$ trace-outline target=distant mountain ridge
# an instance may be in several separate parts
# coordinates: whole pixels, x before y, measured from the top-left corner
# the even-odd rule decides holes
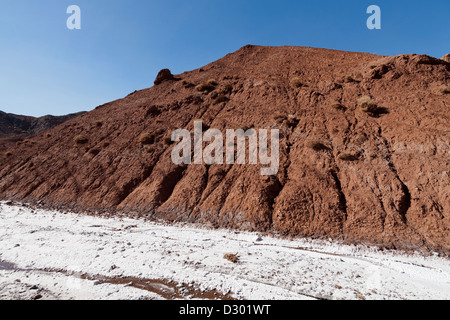
[[[11,137],[17,135],[33,135],[41,133],[58,125],[64,122],[74,118],[86,112],[82,112],[60,116],[56,116],[48,115],[40,117],[36,117],[12,114],[13,113],[6,113],[0,110],[0,138]]]

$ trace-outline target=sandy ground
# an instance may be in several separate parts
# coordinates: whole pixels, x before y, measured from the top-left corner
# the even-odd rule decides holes
[[[25,206],[0,203],[0,299],[253,299],[450,299],[450,260],[443,257],[382,251],[370,247],[344,245],[331,242],[302,239],[289,240],[266,237],[257,234],[224,230],[210,230],[180,225],[167,225],[131,219],[109,219],[29,208]],[[239,254],[238,263],[230,262],[223,257],[228,253]]]

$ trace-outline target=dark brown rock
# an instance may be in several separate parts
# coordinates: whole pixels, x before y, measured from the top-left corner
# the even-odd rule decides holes
[[[176,80],[169,69],[162,69],[158,74],[154,82],[154,85],[158,85],[165,81],[172,80]]]

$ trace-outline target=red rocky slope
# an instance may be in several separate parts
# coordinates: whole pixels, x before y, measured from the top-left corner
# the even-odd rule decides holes
[[[336,238],[400,248],[428,248],[448,254],[450,249],[450,146],[449,95],[443,86],[450,85],[450,62],[421,55],[403,55],[391,57],[299,47],[269,47],[247,46],[200,69],[167,78],[161,75],[154,87],[133,93],[123,99],[109,103],[53,129],[50,135],[35,138],[34,143],[17,147],[1,158],[0,193],[2,198],[26,200],[43,200],[47,203],[84,209],[110,208],[168,220],[198,222],[216,226],[265,231],[274,231],[295,236]],[[192,130],[193,119],[201,119],[210,127],[222,130],[247,127],[280,129],[280,171],[276,177],[262,177],[256,165],[174,165],[170,157],[173,146],[167,143],[167,138],[177,127]],[[202,93],[194,87],[213,78],[218,83]],[[153,144],[143,145],[138,141],[143,132],[156,139]],[[358,106],[358,98],[368,95],[374,101]],[[80,134],[88,141],[83,144],[73,142]]]

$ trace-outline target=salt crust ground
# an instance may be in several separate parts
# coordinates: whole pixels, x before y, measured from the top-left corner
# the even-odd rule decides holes
[[[101,283],[80,277],[81,273],[96,276],[105,276],[111,278],[130,277],[170,281],[179,285],[188,284],[202,291],[215,290],[239,299],[443,299],[450,299],[450,260],[436,255],[427,256],[417,253],[390,252],[362,246],[343,245],[331,242],[302,239],[288,240],[261,236],[255,233],[203,229],[191,226],[159,224],[147,221],[118,218],[104,218],[30,208],[20,205],[7,205],[2,201],[0,208],[0,299],[162,299],[161,295],[122,284]],[[233,264],[222,257],[227,253],[239,253],[239,263]],[[184,298],[193,298],[187,293]],[[14,269],[7,263],[14,264]]]

